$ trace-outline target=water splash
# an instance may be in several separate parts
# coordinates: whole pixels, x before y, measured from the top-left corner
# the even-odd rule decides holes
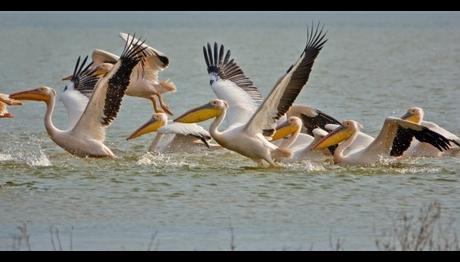
[[[9,158],[6,157],[6,160],[0,158],[1,161],[5,161],[24,162],[29,166],[34,167],[45,167],[52,166],[51,162],[41,147],[41,139],[31,136],[29,141],[24,143],[15,141],[10,142],[7,146],[6,154],[0,154],[4,156],[9,156]]]
[[[137,160],[136,165],[141,165],[152,166],[160,168],[167,167],[174,167],[191,166],[191,164],[185,161],[184,162],[184,158],[176,158],[169,154],[156,153],[152,153],[148,152],[146,154],[142,155],[138,161]]]
[[[14,159],[10,154],[4,154],[0,153],[0,161],[10,161]]]

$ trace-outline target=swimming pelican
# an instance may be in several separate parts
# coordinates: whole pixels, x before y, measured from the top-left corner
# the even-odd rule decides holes
[[[380,161],[382,157],[399,156],[408,149],[409,143],[400,143],[399,130],[403,130],[405,135],[411,138],[414,137],[420,141],[427,142],[434,146],[440,151],[447,150],[450,146],[450,141],[443,136],[433,131],[428,128],[408,121],[393,117],[387,117],[379,134],[373,142],[365,148],[353,151],[345,155],[344,151],[356,138],[361,126],[357,121],[351,120],[344,121],[340,127],[336,129],[313,146],[313,149],[322,149],[340,143],[334,153],[333,158],[335,163],[354,165],[370,165]]]
[[[210,144],[208,142],[211,138],[209,132],[202,127],[194,123],[181,123],[168,121],[168,116],[163,112],[161,108],[158,108],[154,99],[153,104],[155,112],[152,116],[151,119],[144,124],[130,135],[127,140],[133,139],[152,132],[158,132],[149,147],[149,152],[168,153],[178,152],[189,153],[200,151],[206,147],[210,148]],[[212,148],[216,148],[214,144]]]
[[[276,127],[276,131],[273,137],[273,141],[277,139],[284,136],[285,139],[283,141],[279,146],[281,148],[290,149],[293,153],[292,159],[281,159],[285,162],[289,162],[305,160],[316,161],[321,161],[332,158],[336,146],[334,145],[326,149],[314,150],[312,149],[313,145],[326,136],[329,133],[320,128],[316,128],[312,130],[313,137],[307,134],[302,134],[300,133],[303,126],[302,120],[295,116],[290,116],[285,122],[280,125]],[[294,144],[298,141],[298,135],[302,135],[305,137],[303,143]]]
[[[168,92],[176,92],[176,85],[168,80],[158,80],[158,74],[169,66],[169,58],[161,52],[143,43],[142,46],[148,50],[150,55],[144,57],[140,64],[136,65],[132,72],[130,83],[125,93],[126,95],[131,96],[145,98],[151,100],[153,104],[156,95],[158,96],[160,104],[164,111],[169,114],[174,115],[164,101],[161,94]],[[110,72],[119,59],[118,56],[107,51],[95,49],[92,54],[93,69],[96,69],[96,74],[102,76]],[[134,36],[124,33],[120,33],[120,37],[127,43],[137,42],[137,40]],[[70,76],[63,78],[63,80],[69,80]]]
[[[10,95],[10,98],[21,100],[44,101],[47,107],[45,118],[45,127],[51,139],[58,145],[70,153],[77,156],[84,157],[115,157],[112,151],[104,144],[105,136],[105,130],[112,122],[116,118],[124,93],[130,82],[130,76],[133,69],[140,60],[145,56],[148,51],[137,42],[132,46],[132,39],[129,44],[127,43],[120,58],[111,71],[102,79],[98,81],[93,93],[85,110],[76,124],[76,125],[66,130],[60,130],[55,127],[52,121],[52,116],[55,104],[56,91],[50,87],[42,86],[38,88],[26,91],[18,92]],[[89,78],[94,72],[90,71],[85,71]]]
[[[273,159],[291,157],[292,153],[269,142],[263,134],[263,130],[272,128],[278,119],[285,114],[307,82],[315,59],[326,41],[322,29],[319,31],[319,24],[313,34],[313,26],[307,33],[307,40],[306,45],[299,58],[278,81],[268,96],[251,116],[239,116],[249,120],[244,123],[236,121],[224,131],[218,131],[219,127],[225,118],[230,104],[224,100],[216,99],[201,107],[193,109],[176,119],[175,122],[193,123],[215,118],[210,127],[210,134],[219,145],[249,158],[256,162],[259,166],[263,166],[265,161],[271,166],[278,166]],[[234,81],[241,81],[239,88],[245,83],[250,84],[234,61],[230,60],[230,54],[228,50],[224,59],[224,48],[222,44],[219,50],[215,42],[213,56],[210,48],[203,54],[211,77],[211,85],[220,82],[219,87],[224,88],[234,85]],[[248,105],[243,102],[242,107]],[[251,96],[246,91],[246,96]]]
[[[22,105],[22,102],[20,101],[9,98],[8,95],[0,93],[0,118],[13,118],[14,116],[13,114],[9,113],[7,109],[7,105]]]
[[[414,123],[427,127],[436,132],[443,135],[456,145],[452,147],[449,150],[441,152],[434,147],[428,143],[421,142],[412,139],[407,142],[411,144],[409,148],[404,154],[405,156],[418,157],[439,157],[445,155],[455,155],[460,153],[460,139],[455,135],[436,124],[432,122],[424,121],[424,112],[422,108],[418,107],[410,107],[407,111],[401,118]]]
[[[313,139],[314,134],[313,130],[318,128],[322,130],[321,133],[325,131],[331,131],[342,125],[339,121],[333,117],[316,108],[304,105],[294,104],[288,111],[286,114],[287,117],[297,117],[301,119],[303,125],[302,129],[302,133],[298,135],[298,137],[294,143],[291,147],[304,146],[306,141],[310,144]],[[374,139],[373,137],[359,130],[357,137],[351,145],[346,149],[345,153],[365,147],[369,145]],[[304,139],[307,137],[311,138],[308,140]],[[289,134],[283,134],[286,136]]]

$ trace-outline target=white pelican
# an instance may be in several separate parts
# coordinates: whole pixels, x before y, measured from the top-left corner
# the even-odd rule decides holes
[[[146,54],[147,50],[137,42],[132,46],[132,42],[125,45],[122,55],[111,71],[102,79],[97,84],[83,114],[75,125],[66,130],[60,130],[55,127],[52,121],[52,115],[55,104],[56,91],[54,89],[44,86],[34,89],[15,93],[10,95],[11,98],[21,100],[44,101],[47,107],[45,118],[45,127],[51,139],[58,145],[70,153],[82,157],[115,157],[111,150],[104,144],[105,136],[105,130],[116,117],[124,94],[126,89],[129,84],[131,72],[135,66]],[[87,71],[86,74],[91,75],[93,71]]]
[[[284,115],[296,98],[308,79],[315,59],[326,41],[323,33],[318,24],[316,31],[307,31],[307,40],[305,48],[298,59],[278,81],[268,96],[252,115],[245,115],[239,116],[249,120],[242,122],[235,121],[224,131],[217,130],[223,121],[229,109],[229,103],[223,100],[216,99],[201,107],[192,110],[177,118],[175,122],[194,123],[216,117],[210,127],[210,134],[217,143],[223,147],[236,152],[255,161],[259,166],[263,166],[265,160],[271,166],[278,166],[273,159],[291,157],[292,153],[269,142],[263,134],[263,129],[270,129],[280,117]],[[204,55],[211,78],[211,85],[218,82],[223,83],[218,87],[225,88],[229,87],[236,89],[233,84],[238,81],[242,81],[238,86],[243,86],[248,80],[233,60],[229,60],[231,52],[227,51],[224,59],[224,49],[222,44],[219,51],[215,43],[214,58],[210,49]],[[242,103],[243,108],[248,104]],[[250,96],[247,91],[245,96]]]
[[[313,130],[317,128],[328,131],[331,131],[342,125],[338,120],[316,108],[311,107],[303,105],[293,105],[286,114],[287,117],[295,116],[301,118],[303,125],[302,132],[307,134],[313,137]],[[345,152],[346,153],[351,150],[354,150],[368,146],[374,139],[373,137],[363,132],[359,131],[357,137],[353,143]],[[299,143],[295,142],[295,146]],[[298,137],[302,137],[302,133],[301,135]]]
[[[164,111],[169,114],[173,115],[169,108],[163,100],[161,94],[168,92],[172,92],[176,91],[176,85],[168,80],[159,80],[158,77],[159,72],[165,69],[169,66],[169,58],[161,52],[146,44],[142,44],[149,52],[148,56],[144,57],[142,61],[133,69],[129,85],[125,93],[126,95],[144,98],[151,100],[153,102],[155,95],[158,96],[160,104]],[[117,55],[111,53],[100,49],[95,49],[92,54],[93,69],[96,69],[96,75],[105,75],[112,69],[119,59]],[[125,41],[125,44],[129,42],[138,41],[135,37],[125,33],[120,33],[121,38]],[[63,78],[63,80],[69,80],[70,76]]]
[[[348,148],[356,138],[361,126],[357,121],[351,120],[347,120],[343,122],[342,126],[336,129],[313,146],[313,149],[322,149],[340,143],[336,149],[333,157],[335,163],[354,165],[370,165],[380,161],[382,157],[399,156],[409,147],[409,143],[399,143],[399,130],[404,130],[405,136],[414,137],[418,140],[430,143],[440,151],[449,149],[450,142],[447,138],[433,131],[426,127],[401,119],[392,117],[387,117],[377,138],[367,147],[344,154],[344,150]]]
[[[9,98],[8,95],[0,93],[0,118],[13,118],[14,116],[14,115],[8,112],[7,107],[9,105],[22,105],[22,102],[20,101]]]
[[[303,126],[302,120],[299,118],[294,116],[290,116],[287,120],[276,128],[276,132],[273,136],[273,140],[277,139],[284,136],[285,139],[283,141],[278,147],[283,148],[290,149],[293,153],[292,159],[283,159],[283,161],[288,162],[299,161],[304,160],[317,161],[321,161],[332,158],[332,154],[333,154],[336,147],[337,146],[333,145],[326,149],[314,150],[312,149],[313,145],[326,136],[329,133],[320,128],[316,128],[312,130],[313,137],[307,134],[302,134],[300,133]],[[297,143],[299,135],[303,135],[305,137],[302,143]]]
[[[434,147],[428,143],[420,142],[412,139],[408,141],[411,145],[408,150],[404,154],[405,156],[418,157],[439,157],[445,155],[455,155],[460,153],[460,139],[455,135],[436,124],[432,122],[424,121],[424,112],[422,108],[418,107],[410,107],[407,111],[401,118],[423,126],[427,127],[451,140],[455,145],[448,150],[441,152]]]
[[[157,132],[156,136],[149,147],[149,152],[168,153],[180,152],[187,153],[191,153],[201,151],[205,146],[210,148],[210,144],[208,142],[211,138],[209,132],[202,127],[194,123],[181,123],[168,121],[168,116],[161,109],[157,107],[155,100],[153,100],[153,104],[155,112],[152,116],[151,119],[144,124],[130,135],[127,140],[133,139],[152,132]]]

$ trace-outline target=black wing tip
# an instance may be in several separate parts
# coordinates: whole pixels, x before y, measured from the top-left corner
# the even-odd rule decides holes
[[[317,25],[316,26],[316,30],[313,21],[311,27],[307,27],[307,38],[305,50],[310,49],[314,49],[318,50],[318,51],[322,49],[324,45],[328,40],[328,39],[324,37],[327,35],[327,31],[324,31],[324,28],[325,24],[322,24],[321,29],[320,27],[321,23],[319,21]]]
[[[229,61],[231,53],[228,49],[225,53],[225,47],[222,43],[220,46],[218,42],[214,42],[212,46],[211,43],[207,42],[207,44],[203,47],[203,51],[204,57],[206,64],[208,73],[215,72],[213,73],[218,73],[220,67],[227,64],[232,63],[233,60]]]

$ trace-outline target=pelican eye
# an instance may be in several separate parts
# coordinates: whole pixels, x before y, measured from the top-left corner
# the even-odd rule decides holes
[[[68,88],[67,84],[64,88],[64,90],[65,92]]]
[[[214,81],[214,80],[211,79],[210,81],[210,85],[212,85]]]

